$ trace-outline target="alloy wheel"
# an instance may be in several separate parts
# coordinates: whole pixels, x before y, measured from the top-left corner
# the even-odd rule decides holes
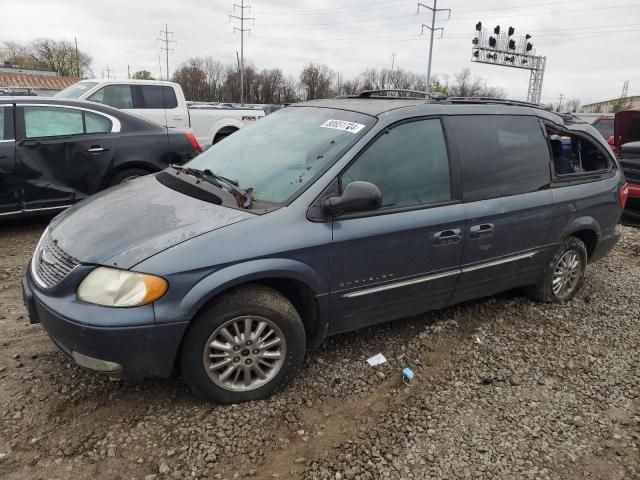
[[[208,376],[217,386],[230,391],[248,391],[258,388],[272,380],[280,370],[286,357],[286,340],[281,330],[274,322],[259,316],[242,316],[230,320],[219,326],[207,340],[203,354],[203,365]]]
[[[552,279],[552,290],[554,295],[560,299],[568,298],[578,286],[582,273],[583,267],[581,258],[578,252],[574,250],[569,250],[561,257],[556,266]]]

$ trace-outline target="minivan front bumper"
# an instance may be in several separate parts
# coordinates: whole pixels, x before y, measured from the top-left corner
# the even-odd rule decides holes
[[[105,326],[89,325],[83,322],[83,310],[76,304],[67,312],[56,312],[48,303],[45,295],[34,287],[28,273],[22,281],[24,303],[27,309],[31,323],[40,323],[56,345],[78,365],[95,372],[122,378],[165,377],[171,374],[182,337],[187,325],[187,322],[128,326]],[[87,305],[85,314],[90,315],[95,306]]]

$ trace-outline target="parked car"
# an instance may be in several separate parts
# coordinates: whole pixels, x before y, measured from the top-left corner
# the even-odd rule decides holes
[[[588,122],[601,134],[604,139],[608,139],[614,132],[614,114],[592,113],[576,113],[574,115],[583,120]]]
[[[618,164],[604,140],[592,126],[522,102],[458,98],[384,98],[383,93],[363,92],[360,96],[298,103],[275,113],[213,147],[185,165],[132,181],[86,200],[55,218],[40,240],[22,285],[31,322],[41,323],[56,344],[82,367],[119,377],[168,376],[176,365],[192,391],[215,402],[228,403],[264,398],[284,386],[299,371],[306,349],[317,346],[326,336],[521,287],[536,301],[569,302],[582,285],[587,265],[606,256],[620,238],[616,228],[626,200],[626,184]],[[561,141],[547,139],[552,136],[569,137],[575,145],[571,158],[563,158]]]
[[[633,142],[640,141],[640,108],[636,108],[619,112],[615,114],[614,128],[614,132],[613,136],[609,138],[609,142],[617,156],[620,152],[620,146],[624,144]]]
[[[230,108],[219,105],[188,104],[179,84],[165,81],[147,80],[83,80],[56,94],[58,98],[83,99],[108,105],[135,114],[159,124],[174,128],[192,128],[200,144],[205,148],[220,141],[241,128],[265,116],[264,111],[248,108]]]
[[[59,211],[99,191],[132,178],[161,170],[172,164],[180,164],[194,157],[201,149],[192,131],[171,130],[143,119],[106,106],[80,101],[32,97],[1,97],[0,102],[0,219],[28,214]]]
[[[625,218],[635,223],[640,222],[640,141],[637,141],[621,145],[621,155],[620,164],[627,180],[629,184],[629,198],[624,212]]]

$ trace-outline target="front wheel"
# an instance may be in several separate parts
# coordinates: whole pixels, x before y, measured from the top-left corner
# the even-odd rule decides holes
[[[217,403],[228,404],[265,398],[286,385],[300,368],[305,354],[305,335],[303,323],[293,305],[277,291],[261,285],[248,285],[225,294],[200,313],[186,334],[181,351],[181,369],[185,382],[196,395]]]
[[[539,283],[534,286],[529,287],[526,291],[529,297],[536,301],[543,302],[565,302],[571,300],[579,290],[583,283],[588,259],[587,250],[583,242],[576,237],[571,236],[561,243],[553,257],[545,269],[543,277]]]

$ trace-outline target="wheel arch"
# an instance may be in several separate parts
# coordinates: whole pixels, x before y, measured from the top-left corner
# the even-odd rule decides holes
[[[120,173],[127,170],[132,169],[142,169],[148,171],[148,173],[153,173],[161,171],[158,167],[151,163],[141,160],[132,160],[116,164],[106,178],[103,184],[103,188],[109,185],[113,178]]]
[[[262,259],[242,264],[234,265],[215,272],[199,281],[182,299],[180,309],[190,322],[205,308],[221,296],[232,289],[255,284],[260,284],[274,289],[290,301],[300,316],[305,327],[308,349],[316,348],[322,341],[328,329],[328,293],[324,282],[320,274],[304,263],[288,259]]]
[[[600,237],[601,228],[597,220],[591,217],[580,217],[582,218],[575,219],[566,227],[561,238],[565,239],[571,236],[574,236],[580,239],[586,246],[588,259],[590,259],[596,248]]]

